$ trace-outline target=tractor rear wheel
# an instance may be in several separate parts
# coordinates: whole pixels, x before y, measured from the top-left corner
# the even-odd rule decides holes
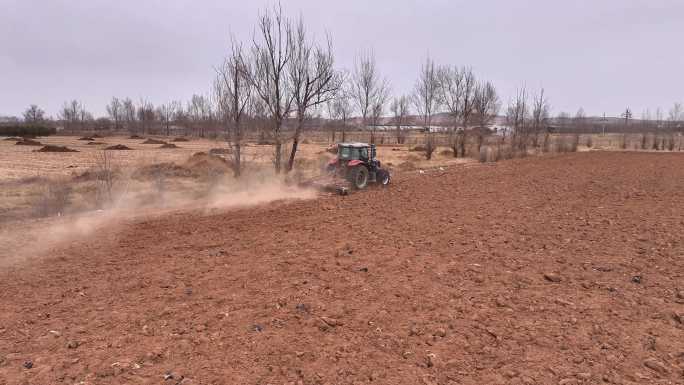
[[[367,186],[369,173],[367,168],[363,166],[356,166],[351,169],[350,174],[350,180],[354,188],[359,190],[363,189]]]

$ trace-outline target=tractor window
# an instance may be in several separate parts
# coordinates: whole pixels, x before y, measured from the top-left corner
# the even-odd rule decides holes
[[[360,150],[360,159],[368,159],[368,148],[363,148],[361,149]]]
[[[339,150],[339,158],[342,159],[350,159],[351,157],[351,148],[347,147],[340,147]]]

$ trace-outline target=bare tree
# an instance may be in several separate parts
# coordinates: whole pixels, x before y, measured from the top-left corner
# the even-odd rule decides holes
[[[361,115],[363,128],[366,129],[368,124],[368,118],[372,116],[374,111],[381,113],[388,98],[389,94],[389,84],[387,80],[381,76],[377,68],[374,53],[370,51],[366,53],[359,55],[356,60],[354,69],[351,80],[351,96],[355,103]],[[376,128],[374,124],[371,133],[371,143],[375,142],[375,132]]]
[[[168,103],[160,105],[157,110],[157,114],[161,123],[166,136],[170,136],[170,127],[172,122],[173,122],[177,112],[180,107],[180,102],[176,101],[173,101]]]
[[[527,151],[527,147],[529,139],[529,131],[527,122],[528,110],[527,92],[525,86],[517,91],[514,99],[510,101],[506,113],[506,118],[507,124],[512,128],[512,146],[523,155],[525,155]]]
[[[477,153],[479,153],[484,139],[484,133],[489,130],[489,126],[497,115],[500,108],[500,103],[498,95],[493,84],[488,81],[478,85],[475,91],[474,100],[474,110],[475,116],[478,122],[478,126],[476,131],[477,137]]]
[[[137,110],[137,118],[140,123],[140,127],[143,134],[150,132],[153,123],[155,119],[154,108],[153,104],[146,100],[141,97]]]
[[[93,114],[86,110],[84,105],[80,105],[82,106],[78,112],[78,117],[79,125],[81,130],[85,130],[89,125],[92,130],[93,126],[94,120]]]
[[[81,114],[80,114],[83,109],[81,103],[76,100],[73,100],[69,102],[65,102],[59,113],[59,117],[63,122],[65,130],[72,132],[76,130],[80,123]]]
[[[342,142],[346,141],[346,135],[347,121],[353,112],[353,106],[351,102],[351,96],[349,86],[348,78],[345,74],[341,74],[342,80],[341,85],[332,102],[332,113],[335,119],[341,120],[341,126]]]
[[[122,112],[123,119],[122,119],[125,123],[127,129],[131,132],[135,131],[136,117],[136,109],[133,102],[130,98],[125,98],[122,102],[122,106],[123,114]]]
[[[271,121],[271,128],[275,145],[275,153],[274,166],[277,173],[281,172],[282,164],[282,142],[281,133],[283,122],[289,115],[292,109],[294,96],[287,70],[288,63],[292,60],[293,52],[290,42],[290,36],[293,30],[290,23],[283,14],[282,8],[278,6],[271,11],[267,10],[260,18],[258,28],[259,40],[256,36],[253,40],[253,59],[250,74],[250,81]]]
[[[548,99],[545,95],[545,91],[542,87],[540,91],[533,99],[531,129],[532,140],[534,149],[535,148],[539,147],[539,137],[542,132],[547,131],[549,116],[550,118],[550,105]],[[548,137],[546,134],[544,140],[546,145],[548,145]]]
[[[581,133],[585,131],[587,127],[587,119],[586,114],[583,108],[580,108],[576,113],[574,118],[573,119],[573,125],[576,133]]]
[[[432,115],[436,112],[440,105],[439,88],[440,87],[438,70],[435,65],[434,61],[428,57],[421,67],[419,77],[414,87],[413,102],[419,115],[422,117],[422,121],[426,137],[426,147],[425,156],[429,161],[435,149],[434,135],[431,131]]]
[[[192,130],[200,137],[205,137],[205,131],[208,123],[211,117],[211,107],[209,99],[202,95],[194,94],[188,103],[187,108],[187,114]]]
[[[286,169],[287,173],[293,169],[294,162],[305,120],[311,109],[321,105],[332,99],[340,86],[340,77],[333,68],[334,60],[330,38],[325,47],[316,44],[308,39],[306,35],[306,30],[302,19],[300,18],[297,24],[296,30],[289,35],[290,40],[289,44],[292,51],[292,57],[288,67],[289,81],[292,87],[293,99],[297,117],[297,123],[293,137],[291,150]]]
[[[123,105],[121,101],[117,98],[113,97],[110,103],[106,107],[107,112],[111,119],[114,124],[114,129],[117,130],[121,128],[121,124],[123,119]]]
[[[35,104],[31,104],[23,113],[24,122],[30,125],[35,125],[41,123],[45,120],[45,112]]]
[[[404,144],[406,136],[402,126],[406,124],[407,117],[409,113],[409,98],[405,94],[394,99],[391,104],[390,109],[392,111],[394,123],[396,128],[396,136],[397,144]]]
[[[244,120],[252,99],[252,90],[248,65],[241,44],[233,40],[230,52],[222,67],[217,70],[218,74],[215,87],[219,113],[225,125],[227,140],[232,152],[232,164],[234,176],[238,178],[241,174],[242,165],[242,145],[244,138]]]
[[[454,157],[458,157],[459,143],[459,136],[456,135],[461,120],[463,103],[464,85],[464,74],[457,66],[452,67],[445,67],[440,70],[440,94],[441,100],[449,115],[452,122],[452,126],[449,130],[449,140],[453,153]]]
[[[467,129],[474,111],[475,99],[475,93],[477,86],[476,78],[471,68],[465,67],[459,68],[454,66],[443,68],[440,72],[440,95],[445,107],[453,122],[453,126],[450,132],[450,142],[455,158],[459,155],[465,156],[465,147],[467,139]]]

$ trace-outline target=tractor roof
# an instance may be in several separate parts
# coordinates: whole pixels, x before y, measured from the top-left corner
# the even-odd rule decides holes
[[[350,147],[361,148],[370,147],[370,145],[366,143],[356,142],[349,142],[345,143],[339,143],[338,146],[345,147]]]

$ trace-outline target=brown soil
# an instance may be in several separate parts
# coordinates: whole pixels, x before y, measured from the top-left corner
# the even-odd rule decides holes
[[[130,150],[132,149],[124,145],[118,144],[116,145],[109,146],[104,149],[108,150]]]
[[[87,145],[103,145],[107,143],[102,142],[98,142],[94,141],[92,142],[88,142]]]
[[[172,140],[174,142],[187,142],[190,140],[188,139],[183,137],[179,137]]]
[[[95,138],[102,138],[105,137],[99,134],[95,134],[90,137]]]
[[[178,146],[172,143],[164,143],[158,148],[163,149],[174,149],[179,148]]]
[[[48,257],[0,270],[0,379],[12,383],[323,384],[681,384],[684,373],[684,217],[684,156],[678,154],[593,153],[507,161],[491,166],[454,167],[442,172],[411,173],[396,177],[390,189],[375,188],[346,197],[326,196],[313,201],[281,202],[262,207],[210,214],[180,213],[138,221],[53,250]]]
[[[4,138],[3,141],[21,141],[22,139],[23,138],[15,137],[6,137],[8,138]]]
[[[132,135],[128,138],[131,139],[144,139],[144,137],[137,135]]]
[[[39,142],[31,139],[27,139],[25,138],[20,140],[15,143],[17,145],[36,146],[42,146],[42,143]]]
[[[92,137],[82,137],[77,140],[86,141],[92,141],[95,139]]]
[[[46,145],[39,149],[35,151],[38,152],[78,152],[78,150],[71,149],[65,146],[50,145]]]
[[[151,138],[146,140],[141,144],[166,144],[166,141],[154,139],[152,139]]]

